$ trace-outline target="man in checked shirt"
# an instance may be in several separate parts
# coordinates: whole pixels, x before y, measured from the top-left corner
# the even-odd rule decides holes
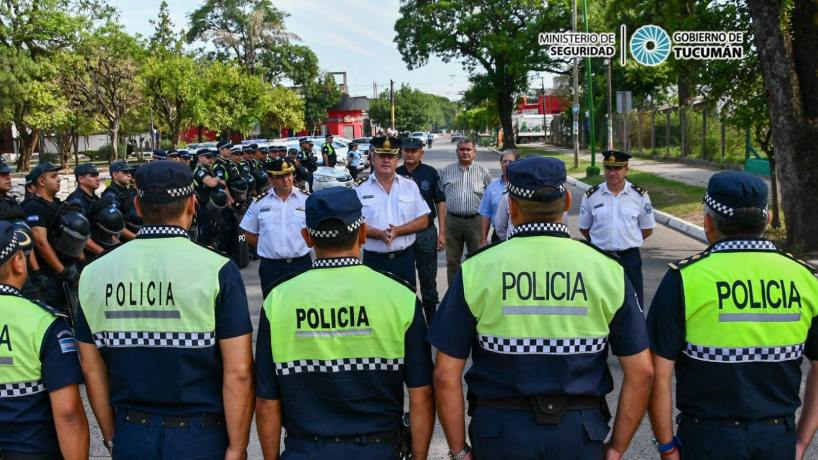
[[[445,236],[446,240],[447,279],[450,284],[458,270],[463,254],[464,243],[469,254],[480,248],[481,233],[479,208],[485,190],[491,181],[490,173],[485,167],[475,164],[476,152],[475,144],[472,140],[464,139],[457,143],[457,162],[448,165],[440,171],[440,186],[444,194],[447,211]]]

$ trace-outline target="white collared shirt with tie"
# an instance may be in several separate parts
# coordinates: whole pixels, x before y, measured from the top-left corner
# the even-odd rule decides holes
[[[258,235],[257,253],[261,257],[269,259],[278,259],[297,258],[307,255],[310,251],[301,235],[301,229],[306,227],[306,220],[305,207],[307,195],[298,188],[294,188],[286,200],[282,200],[271,188],[263,198],[251,204],[239,226],[246,231]]]
[[[600,184],[598,189],[590,196],[583,195],[580,208],[579,229],[590,229],[590,239],[593,244],[607,251],[619,251],[642,246],[644,240],[641,231],[647,229],[653,229],[656,225],[651,203],[647,192],[641,194],[635,190],[630,182],[626,181],[622,191],[616,196],[610,192],[605,182]]]
[[[385,191],[375,174],[371,174],[366,181],[355,189],[363,206],[362,213],[367,225],[384,230],[388,228],[390,224],[396,226],[404,225],[422,216],[429,214],[431,211],[422,197],[416,184],[413,180],[396,174],[389,193]],[[381,239],[368,238],[363,248],[364,250],[381,253],[386,253],[404,250],[413,244],[415,240],[415,233],[396,237],[389,248]]]

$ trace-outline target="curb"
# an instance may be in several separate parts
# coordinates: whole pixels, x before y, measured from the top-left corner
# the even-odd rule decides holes
[[[706,244],[708,243],[703,227],[691,223],[667,213],[654,209],[654,213],[656,222],[664,225],[670,228],[700,241]],[[586,192],[591,186],[568,175],[567,182]],[[487,147],[487,149],[497,154],[502,153],[494,147]]]

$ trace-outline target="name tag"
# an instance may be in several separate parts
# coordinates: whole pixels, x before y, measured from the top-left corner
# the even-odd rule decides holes
[[[259,213],[269,212],[272,209],[268,207],[266,208],[261,208],[259,211]]]
[[[604,203],[600,203],[600,204],[594,206],[593,209],[596,209],[604,206]]]

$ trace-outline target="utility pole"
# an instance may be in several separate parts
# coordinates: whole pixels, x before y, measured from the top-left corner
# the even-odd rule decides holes
[[[607,106],[607,150],[613,150],[613,138],[612,115],[612,59],[606,59],[607,67],[607,87],[608,91]]]
[[[377,88],[377,82],[374,82],[373,80],[373,99],[377,99],[378,95]]]
[[[574,168],[578,168],[579,164],[579,136],[578,123],[579,115],[577,109],[579,105],[578,84],[578,58],[573,58],[573,106],[572,110],[573,118],[572,128],[573,134],[574,156]],[[572,32],[577,33],[577,0],[572,0]]]
[[[587,58],[586,62],[587,72],[588,111],[589,116],[590,138],[590,145],[591,163],[590,167],[586,168],[586,175],[590,177],[599,175],[599,168],[596,167],[595,162],[595,144],[596,140],[595,135],[595,123],[594,108],[593,85],[591,59]],[[587,0],[583,0],[584,8],[585,32],[589,33],[589,15],[588,11]]]
[[[395,111],[394,88],[394,81],[390,79],[390,93],[391,115],[391,128],[394,132],[395,130]]]
[[[546,108],[547,100],[545,93],[544,86],[544,78],[541,74],[541,92],[543,100],[543,144],[547,143],[547,125],[546,118],[548,113]]]
[[[156,150],[154,124],[152,106],[150,109],[150,119],[151,151]]]

